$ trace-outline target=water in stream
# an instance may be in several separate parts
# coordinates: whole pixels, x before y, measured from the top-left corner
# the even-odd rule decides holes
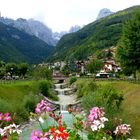
[[[62,88],[63,84],[64,85],[66,84],[64,83],[60,84],[55,84],[56,89],[55,87],[55,89],[58,93],[59,100],[58,102],[60,105],[60,109],[62,116],[63,119],[61,120],[66,123],[68,127],[72,127],[73,121],[72,115],[70,114],[68,113],[70,112],[66,111],[67,109],[67,105],[70,104],[74,103],[76,99],[76,96],[72,94],[73,95],[66,95],[64,94],[72,89],[68,88]],[[41,128],[39,124],[37,123],[39,122],[35,122],[27,128],[25,129],[27,130],[23,131],[22,135],[21,133],[22,140],[29,140],[30,138],[30,137],[32,130],[39,130],[37,129],[41,130]],[[44,128],[47,125],[55,125],[54,120],[51,119],[53,118],[48,117],[47,122],[46,121],[43,125]]]
[[[25,131],[22,132],[21,136],[22,140],[29,140],[31,135],[31,132],[34,130],[41,130],[41,128],[38,122],[36,122],[34,123],[27,128],[26,127]],[[70,114],[66,111],[61,111],[62,115],[63,121],[64,122],[68,125],[66,126],[72,127],[73,122],[72,115]],[[46,126],[52,126],[56,125],[56,124],[53,119],[49,117],[47,121],[48,122],[45,122],[42,124],[43,126],[44,129]]]

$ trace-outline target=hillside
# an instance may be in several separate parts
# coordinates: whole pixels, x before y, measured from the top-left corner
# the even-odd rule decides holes
[[[84,59],[91,55],[93,55],[95,54],[97,50],[102,50],[102,49],[111,47],[116,45],[120,37],[122,30],[122,26],[125,21],[128,20],[135,9],[140,8],[140,6],[135,6],[118,12],[106,17],[89,24],[77,32],[75,33],[68,34],[62,37],[58,43],[56,47],[55,53],[54,53],[52,58],[51,56],[51,60],[55,60],[58,59],[63,60],[63,59],[67,60],[76,59]]]
[[[0,22],[0,60],[2,60],[6,62],[24,62],[33,63],[37,63],[41,62],[48,57],[48,56],[52,51],[53,47],[48,45],[43,41],[34,36],[32,36],[24,32],[10,26],[4,24]]]

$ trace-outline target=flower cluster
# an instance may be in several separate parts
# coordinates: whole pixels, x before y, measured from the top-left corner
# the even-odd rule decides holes
[[[10,117],[10,113],[6,112],[8,113],[2,114],[4,113],[0,113],[0,121],[3,121],[8,122],[12,120],[11,115]]]
[[[52,111],[50,105],[51,104],[48,104],[45,100],[41,100],[41,102],[37,104],[37,106],[35,110],[35,111],[37,114],[41,114],[43,112],[47,112],[45,113]]]
[[[4,113],[6,114],[0,113],[0,123],[1,121],[0,126],[0,138],[3,140],[7,140],[7,139],[12,137],[17,138],[18,138],[18,135],[22,132],[19,128],[19,125],[16,125],[13,120],[15,116],[15,113],[13,117],[11,117],[10,113]]]
[[[50,106],[46,101],[42,100],[41,101],[41,102],[37,104],[37,106],[35,110],[36,113],[40,116],[41,114],[41,113],[45,112],[48,113],[51,118],[53,118],[53,120],[55,120],[58,125],[59,126],[52,127],[46,130],[49,130],[46,132],[44,132],[44,129],[42,133],[40,130],[32,131],[32,133],[30,139],[31,140],[67,140],[67,139],[69,135],[66,131],[62,125],[62,115],[60,111],[57,115],[54,111],[53,112]],[[36,120],[38,120],[38,121],[43,123],[45,121],[41,118],[43,117],[38,117],[40,118]],[[41,127],[42,129],[44,128],[42,127]]]
[[[125,135],[130,134],[130,129],[131,131],[130,125],[126,124],[122,124],[118,126],[117,126],[115,131],[113,132],[117,135]]]
[[[88,117],[88,121],[89,119],[90,126],[92,130],[92,131],[96,131],[102,129],[100,128],[104,128],[106,120],[107,122],[108,120],[105,116],[104,118],[105,111],[104,113],[103,108],[102,108],[95,107],[90,110],[90,115]]]
[[[53,126],[51,129],[50,127],[50,130],[52,134],[51,139],[56,140],[67,140],[69,136],[69,134],[67,132],[64,128],[65,127],[59,126],[56,131]]]
[[[55,114],[55,112],[51,112],[50,114],[49,112],[49,116],[55,120],[58,124],[60,126],[62,126],[62,115],[60,111],[58,114]]]
[[[39,130],[35,130],[37,131],[32,131],[31,135],[30,140],[50,140],[49,135],[50,137],[50,133],[48,132],[46,132],[44,133]]]
[[[42,126],[42,131],[38,130],[34,131],[33,130],[30,139],[31,140],[66,140],[70,139],[74,140],[78,139],[83,140],[85,139],[82,137],[81,138],[81,133],[86,132],[87,138],[92,139],[98,139],[107,140],[107,139],[111,140],[115,137],[116,140],[119,139],[123,138],[128,134],[130,134],[130,129],[131,131],[130,125],[124,124],[122,124],[118,126],[117,125],[115,122],[116,130],[105,130],[105,123],[110,120],[108,120],[105,116],[104,108],[94,107],[90,110],[90,113],[87,120],[85,116],[81,116],[82,113],[78,114],[73,113],[71,108],[70,113],[74,116],[73,125],[73,129],[68,128],[67,126],[62,123],[62,116],[61,112],[56,113],[51,109],[49,104],[45,101],[43,100],[39,103],[38,103],[36,108],[35,111],[37,113],[36,117],[39,118],[38,121],[43,123],[44,121],[41,116],[41,113],[45,112],[46,113],[47,112],[50,118],[51,117],[57,124],[54,126],[48,127],[44,129]],[[127,138],[126,136],[124,140],[128,139]],[[115,121],[116,122],[116,118]]]
[[[33,131],[32,132],[30,139],[31,140],[67,140],[69,136],[69,135],[64,128],[64,127],[59,126],[56,130],[54,127],[53,127],[49,129],[49,131],[44,133],[39,130]]]
[[[19,125],[14,124],[10,124],[10,125],[3,128],[4,129],[0,128],[0,135],[6,137],[7,137],[12,134],[14,133],[19,134],[22,132],[19,128]]]

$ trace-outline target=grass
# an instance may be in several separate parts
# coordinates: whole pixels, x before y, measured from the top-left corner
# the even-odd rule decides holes
[[[11,112],[9,113],[14,114],[16,112],[17,115],[16,120],[17,123],[20,123],[25,121],[29,118],[30,112],[34,111],[35,105],[39,102],[40,98],[39,94],[38,83],[40,81],[15,81],[11,82],[8,82],[4,84],[5,83],[0,83],[0,112],[4,113],[7,112]],[[54,95],[53,98],[55,98]]]
[[[123,111],[120,116],[121,119],[122,117],[125,121],[127,123],[131,124],[132,130],[132,134],[135,139],[140,140],[140,84],[137,84],[125,81],[96,81],[97,85],[101,85],[110,84],[120,93],[124,95],[124,100],[122,106]],[[83,83],[85,83],[82,85],[88,86],[88,83],[93,79],[79,79],[76,83],[79,85]]]
[[[0,112],[6,113],[4,112],[11,112],[9,113],[14,114],[16,112],[17,115],[16,120],[17,123],[22,122],[28,119],[29,113],[26,108],[25,106],[27,106],[30,101],[27,99],[37,93],[37,90],[33,81],[20,81],[16,82],[10,82],[3,84],[1,82],[0,87]],[[39,97],[36,96],[34,100],[34,103],[38,101],[36,100],[39,100]]]

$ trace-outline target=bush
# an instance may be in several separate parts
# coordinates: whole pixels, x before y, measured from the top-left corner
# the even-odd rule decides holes
[[[83,96],[82,104],[84,109],[85,109],[87,113],[88,112],[92,106],[96,106],[103,107],[105,109],[106,115],[109,118],[114,119],[114,117],[117,117],[121,112],[122,114],[122,111],[120,107],[121,104],[123,100],[123,96],[117,93],[117,92],[112,86],[108,85],[103,85],[105,86],[102,86],[94,88],[92,92],[91,91],[85,96]],[[106,126],[107,129],[113,130],[114,126],[114,124],[111,124],[111,123]]]
[[[90,82],[85,83],[87,84],[83,83],[79,84],[78,86],[77,97],[80,98],[84,96],[85,96],[91,92],[95,91],[98,87],[94,81],[92,81]]]
[[[33,76],[36,80],[43,79],[51,80],[52,78],[52,70],[48,69],[49,68],[42,66],[44,67],[38,66],[34,69],[33,74]]]
[[[24,97],[23,104],[24,108],[29,112],[34,112],[34,108],[35,108],[37,103],[39,102],[40,98],[39,96],[36,96],[32,94],[29,95]]]
[[[77,78],[76,77],[72,77],[69,82],[70,84],[70,85],[77,81]]]
[[[44,81],[39,81],[38,85],[39,91],[39,92],[43,94],[44,96],[49,97],[49,94],[51,86],[50,82],[46,80],[42,80]]]
[[[14,104],[13,111],[12,109],[11,114],[14,114],[16,111],[16,116],[15,121],[17,124],[27,121],[30,115],[30,113],[24,108],[23,104],[16,104],[15,106]]]
[[[117,109],[118,111],[123,100],[123,96],[119,94],[118,93],[112,86],[108,85],[105,85],[103,86],[97,88],[97,87],[92,91],[94,92],[90,92],[85,96],[83,98],[83,105],[86,110],[88,110],[93,106],[97,106],[101,107],[101,106],[105,108],[106,112],[110,114],[108,115],[113,115],[116,111]]]

